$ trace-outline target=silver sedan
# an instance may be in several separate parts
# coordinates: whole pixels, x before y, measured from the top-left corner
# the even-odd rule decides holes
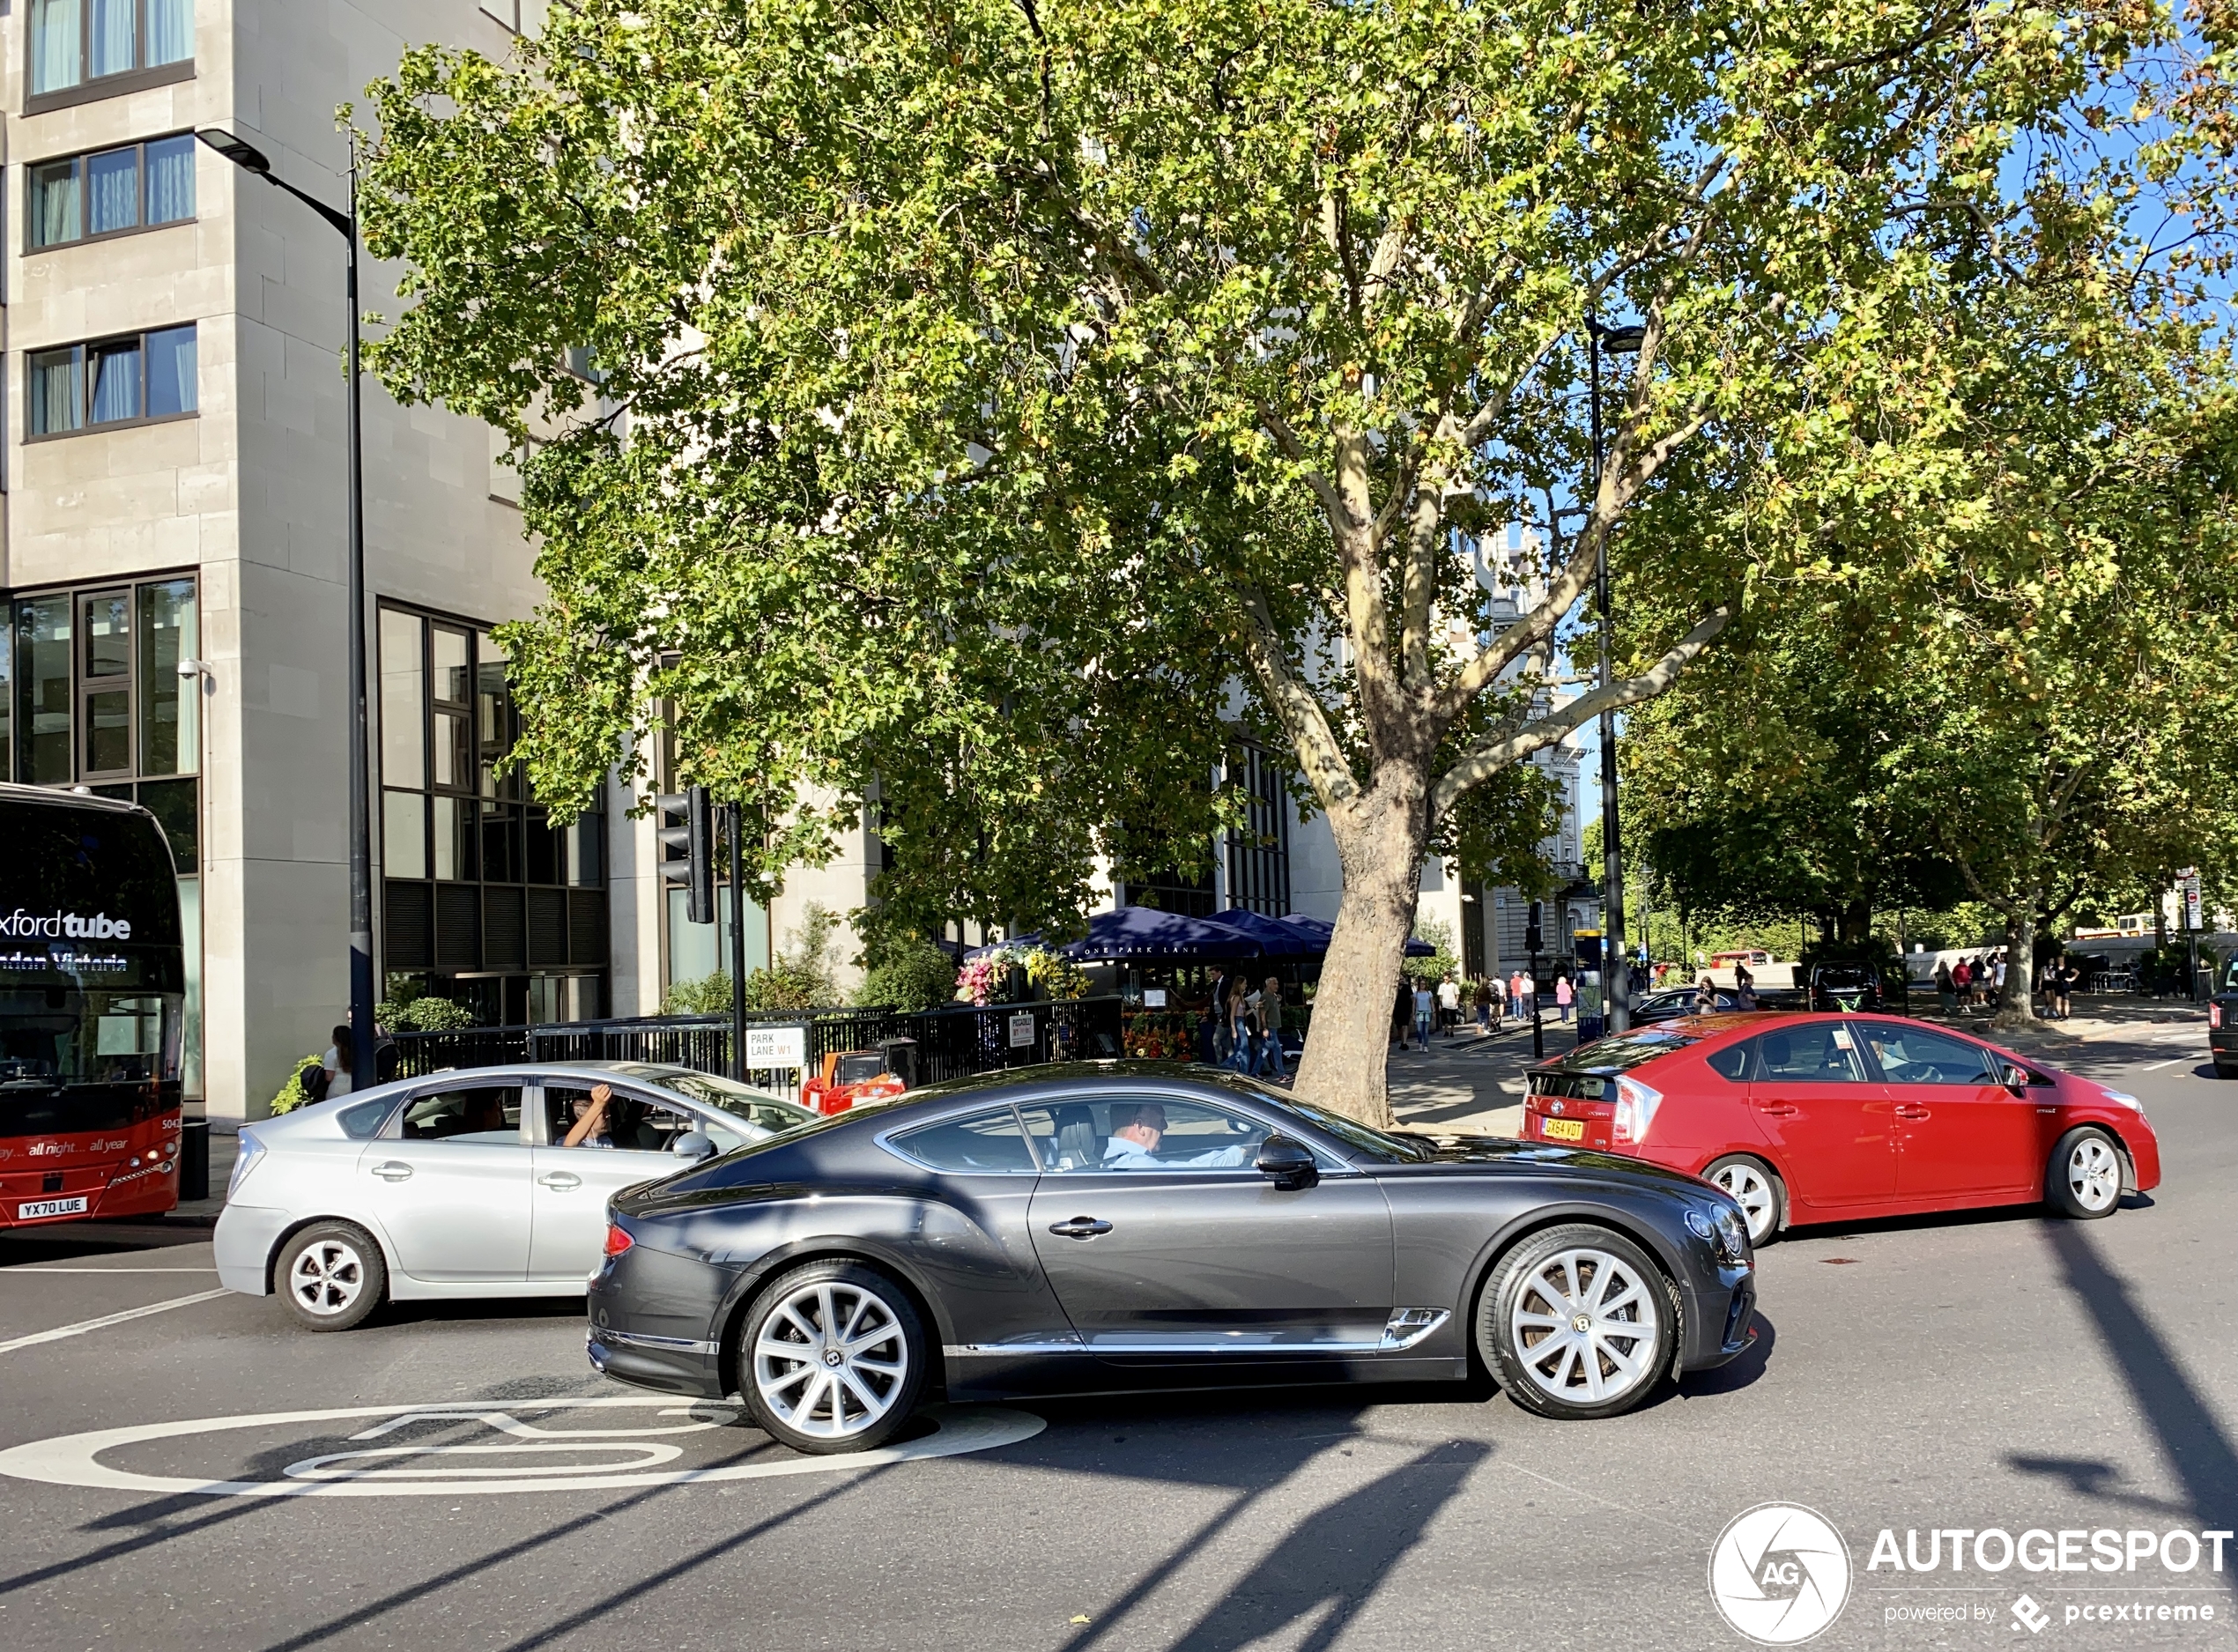
[[[384,1300],[582,1295],[603,1253],[610,1196],[708,1157],[814,1121],[819,1115],[788,1100],[689,1069],[628,1063],[579,1063],[456,1070],[396,1081],[247,1127],[214,1239],[220,1282],[237,1293],[278,1295],[298,1323],[316,1330],[351,1329]]]

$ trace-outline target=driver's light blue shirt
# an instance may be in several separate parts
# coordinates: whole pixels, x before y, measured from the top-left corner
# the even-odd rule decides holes
[[[1175,1167],[1234,1167],[1245,1164],[1244,1149],[1241,1145],[1216,1150],[1186,1159],[1160,1159],[1136,1141],[1116,1135],[1108,1139],[1103,1156],[1102,1168],[1119,1170],[1158,1170]]]

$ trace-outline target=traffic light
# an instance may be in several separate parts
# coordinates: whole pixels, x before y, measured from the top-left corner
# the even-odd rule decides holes
[[[693,784],[683,794],[663,794],[657,796],[660,876],[663,887],[682,886],[686,892],[685,918],[692,923],[712,923],[715,920],[715,855],[713,811],[706,788]]]
[[[1544,950],[1542,922],[1543,902],[1534,900],[1530,905],[1525,939],[1525,948],[1528,952],[1535,954]]]

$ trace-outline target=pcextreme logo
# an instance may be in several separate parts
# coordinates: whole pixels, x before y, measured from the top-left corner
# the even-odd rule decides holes
[[[1812,1509],[1782,1503],[1765,1503],[1747,1510],[1729,1523],[1712,1547],[1708,1579],[1712,1597],[1727,1623],[1742,1635],[1766,1646],[1791,1646],[1810,1640],[1832,1625],[1841,1614],[1850,1591],[1851,1567],[1848,1547],[1830,1522]]]

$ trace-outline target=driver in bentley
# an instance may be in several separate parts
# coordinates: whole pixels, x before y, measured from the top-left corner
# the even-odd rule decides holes
[[[1184,1159],[1162,1159],[1154,1156],[1167,1126],[1165,1108],[1157,1103],[1114,1103],[1110,1113],[1111,1132],[1104,1151],[1101,1168],[1111,1170],[1156,1170],[1183,1166],[1201,1167],[1235,1167],[1249,1163],[1247,1145],[1240,1145],[1214,1150]]]

